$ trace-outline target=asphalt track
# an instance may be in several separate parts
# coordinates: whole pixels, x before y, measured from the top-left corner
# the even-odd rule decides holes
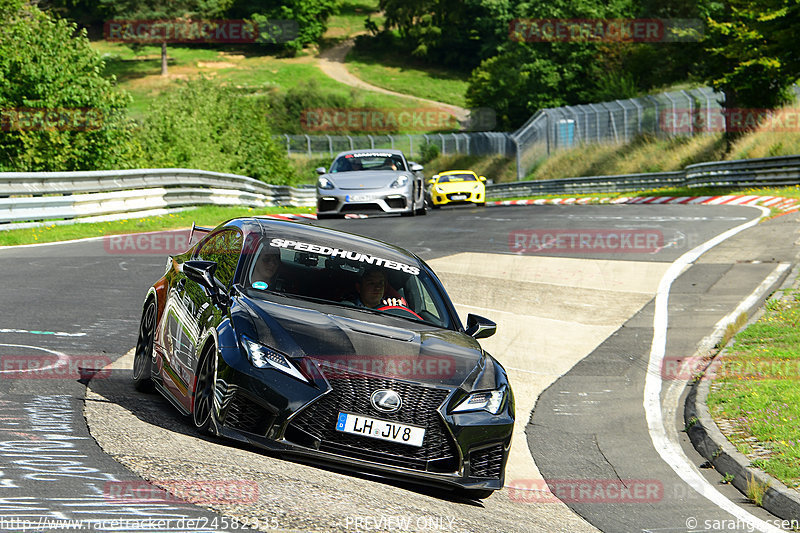
[[[481,503],[451,500],[441,494],[320,468],[201,438],[158,397],[133,393],[123,356],[134,344],[144,289],[163,272],[164,254],[142,249],[119,253],[102,241],[0,250],[5,283],[0,295],[5,312],[0,328],[3,364],[47,357],[81,358],[84,375],[43,379],[6,372],[0,376],[0,520],[23,519],[169,516],[219,521],[219,515],[168,498],[150,501],[109,498],[119,482],[139,480],[119,462],[153,480],[238,480],[243,488],[258,487],[258,502],[199,502],[260,525],[262,529],[327,530],[428,530],[563,531],[592,530],[590,523],[605,531],[730,531],[733,518],[683,482],[653,448],[641,402],[653,327],[653,293],[667,267],[689,249],[760,214],[746,207],[653,206],[537,206],[482,209],[443,209],[420,219],[376,218],[325,222],[329,226],[381,238],[415,251],[434,266],[462,312],[482,310],[514,333],[487,340],[485,346],[511,369],[512,383],[530,381],[530,392],[544,390],[532,415],[518,404],[519,429],[505,489]],[[670,302],[667,357],[684,357],[781,262],[794,262],[794,214],[746,230],[704,255],[675,281]],[[562,498],[584,521],[550,495],[539,474],[548,480],[553,493],[587,480],[607,489],[632,480],[660,483],[661,492],[622,503],[587,497]],[[552,244],[557,230],[568,233],[661,235],[659,246],[609,250]],[[105,415],[108,427],[91,429],[113,459],[89,438],[81,409],[91,369],[114,360],[117,370],[96,375],[86,402],[86,418]],[[43,415],[54,415],[61,425],[42,425]],[[688,448],[684,451],[696,465],[703,462]],[[551,248],[539,246],[548,230]],[[747,509],[766,520],[774,518],[759,510]],[[728,497],[739,504],[743,498],[734,491]],[[1,530],[20,531],[7,522]],[[43,454],[38,463],[30,455]]]

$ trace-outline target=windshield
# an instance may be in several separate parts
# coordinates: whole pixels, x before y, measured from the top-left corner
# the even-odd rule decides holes
[[[352,154],[347,154],[335,160],[330,171],[331,173],[370,170],[406,171],[402,156],[398,154],[375,152],[370,153]]]
[[[477,181],[477,179],[474,174],[468,173],[462,173],[460,174],[440,175],[438,182],[441,183],[454,182]]]
[[[309,242],[268,236],[261,239],[250,262],[243,272],[245,286],[254,289],[250,294],[259,295],[280,294],[328,304],[333,304],[372,313],[388,314],[445,328],[452,329],[452,323],[443,296],[431,276],[413,259],[391,253],[389,257],[381,257],[381,253],[354,249],[350,243],[340,243],[338,249],[335,243]]]

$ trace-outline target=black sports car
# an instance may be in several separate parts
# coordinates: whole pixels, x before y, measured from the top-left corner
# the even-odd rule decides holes
[[[453,488],[469,497],[481,498],[502,487],[514,419],[514,398],[504,368],[475,341],[496,332],[494,322],[469,314],[465,330],[435,273],[416,255],[391,245],[352,234],[294,222],[251,218],[231,220],[212,230],[200,229],[206,234],[185,253],[169,258],[165,275],[150,288],[146,296],[135,355],[133,377],[137,390],[156,388],[202,431],[363,471]]]

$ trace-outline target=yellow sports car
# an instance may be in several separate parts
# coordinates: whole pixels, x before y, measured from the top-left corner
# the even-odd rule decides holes
[[[428,180],[428,200],[431,207],[436,208],[449,204],[459,204],[470,203],[481,206],[485,206],[485,186],[486,178],[482,176],[477,176],[475,172],[468,170],[454,170],[439,173]]]

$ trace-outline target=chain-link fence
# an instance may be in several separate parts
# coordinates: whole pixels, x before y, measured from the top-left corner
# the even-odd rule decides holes
[[[364,149],[395,149],[402,150],[409,160],[420,159],[425,145],[434,145],[440,154],[494,155],[513,157],[517,152],[510,134],[494,132],[470,132],[463,133],[415,134],[357,135],[279,135],[278,139],[284,141],[288,155],[296,154],[310,156],[335,155],[342,151]]]
[[[638,98],[540,110],[511,136],[519,149],[516,153],[517,159],[517,178],[522,179],[538,163],[556,150],[568,148],[582,144],[601,143],[627,143],[638,135],[647,134],[666,137],[704,135],[724,132],[734,128],[747,128],[756,124],[765,116],[765,110],[726,109],[723,113],[724,93],[715,91],[707,87],[670,92]],[[800,89],[795,85],[795,98],[800,94]]]
[[[644,133],[660,136],[691,135],[713,132],[721,119],[724,125],[721,104],[725,96],[708,88],[699,88],[672,92],[638,98],[540,110],[512,135],[520,149],[517,153],[518,178],[523,178],[531,168],[554,151],[588,143],[625,143]]]
[[[584,144],[603,143],[626,143],[643,134],[667,137],[720,133],[735,127],[752,126],[763,118],[764,110],[723,110],[724,94],[707,87],[701,87],[624,100],[542,109],[535,114],[514,133],[479,132],[427,134],[362,135],[281,135],[289,155],[295,154],[332,156],[341,151],[360,149],[393,148],[402,150],[410,160],[421,158],[424,145],[434,145],[442,154],[499,155],[517,158],[517,179],[522,179],[539,163],[555,151]],[[795,86],[795,97],[800,96],[800,88]]]

